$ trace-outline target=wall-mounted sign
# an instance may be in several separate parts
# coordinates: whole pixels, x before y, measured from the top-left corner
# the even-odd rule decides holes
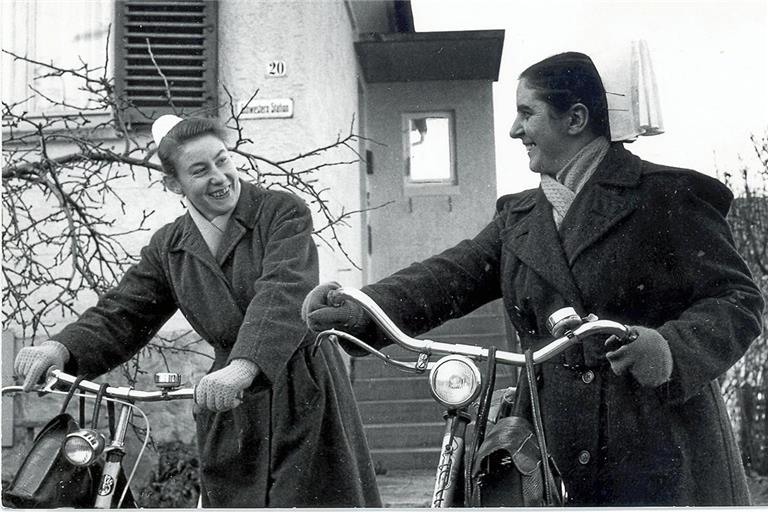
[[[253,99],[250,103],[243,111],[241,117],[243,119],[256,119],[279,118],[289,118],[293,117],[293,100],[290,98],[281,98],[277,99]],[[242,103],[238,109],[242,109]]]
[[[282,77],[286,76],[286,65],[285,61],[281,60],[274,60],[267,63],[266,68],[266,77]]]

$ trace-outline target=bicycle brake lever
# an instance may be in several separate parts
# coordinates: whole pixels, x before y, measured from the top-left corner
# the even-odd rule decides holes
[[[333,338],[331,341],[337,341],[336,336],[332,334],[328,336],[325,332],[321,332],[316,336],[311,353],[311,356],[314,357],[319,349],[323,341],[326,337]]]
[[[55,391],[55,386],[59,381],[57,377],[52,373],[59,368],[54,367],[49,368],[46,374],[45,379],[43,386],[39,389],[37,391],[42,394],[45,393],[50,393]]]
[[[639,335],[636,329],[629,327],[627,336],[621,336],[621,337],[614,335],[610,336],[604,343],[606,348],[608,352],[612,352],[618,349],[635,341]]]

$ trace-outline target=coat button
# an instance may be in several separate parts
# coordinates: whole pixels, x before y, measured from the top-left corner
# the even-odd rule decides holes
[[[595,376],[594,372],[590,370],[587,371],[583,373],[582,372],[581,378],[584,383],[587,384],[591,383],[594,380]]]
[[[578,460],[580,464],[585,465],[589,463],[591,456],[589,452],[590,451],[584,450],[580,452],[578,456]]]

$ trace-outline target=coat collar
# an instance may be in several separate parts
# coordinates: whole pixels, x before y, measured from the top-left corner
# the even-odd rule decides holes
[[[241,180],[241,193],[221,241],[215,258],[211,253],[199,231],[188,213],[181,218],[181,234],[169,247],[169,251],[186,251],[197,257],[216,274],[223,279],[224,275],[221,270],[221,266],[248,231],[254,229],[260,214],[264,190],[258,186]]]
[[[570,268],[579,255],[604,236],[623,219],[636,209],[640,200],[637,190],[642,174],[642,160],[623,148],[622,144],[614,143],[595,174],[578,195],[562,223],[560,232]]]
[[[520,197],[508,211],[531,210],[511,229],[509,247],[523,262],[558,290],[565,300],[577,309],[581,309],[581,294],[571,270],[575,258],[607,233],[616,223],[634,210],[638,203],[638,194],[621,192],[636,188],[641,178],[641,160],[625,150],[621,144],[613,144],[593,176],[581,191],[565,218],[560,233],[556,228],[551,212],[551,206],[540,188],[537,193]]]
[[[517,255],[520,260],[552,285],[563,297],[566,302],[575,306],[581,303],[579,290],[573,280],[551,212],[551,206],[540,188],[534,196],[535,202],[533,208],[520,222],[516,223],[509,234],[504,237],[508,241],[508,247]]]
[[[598,167],[591,181],[597,184],[603,184],[611,186],[626,187],[636,187],[640,180],[642,172],[642,160],[625,149],[622,143],[612,143],[606,156]]]

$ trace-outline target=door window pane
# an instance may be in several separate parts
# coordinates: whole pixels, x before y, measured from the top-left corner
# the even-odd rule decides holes
[[[406,182],[413,185],[422,184],[456,184],[456,179],[454,167],[453,128],[453,120],[450,113],[413,113],[404,115],[404,127],[406,131],[405,145],[406,171]]]

